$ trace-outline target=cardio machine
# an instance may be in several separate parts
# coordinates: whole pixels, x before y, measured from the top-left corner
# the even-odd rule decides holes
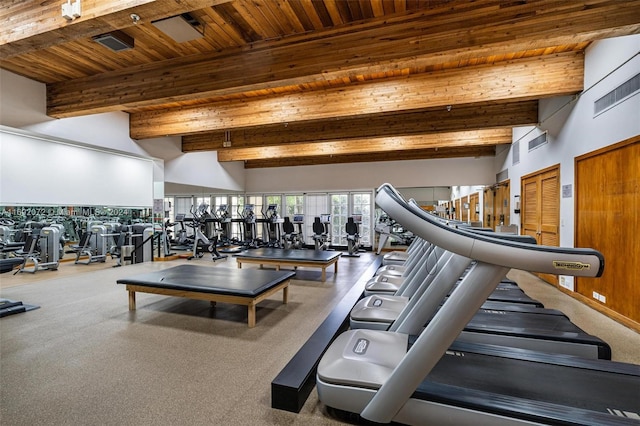
[[[348,217],[347,222],[345,226],[345,230],[347,234],[347,242],[348,254],[344,255],[347,257],[359,257],[360,248],[361,246],[360,241],[359,228],[359,224],[362,223],[362,215],[355,215]]]
[[[281,248],[282,232],[282,224],[284,223],[284,219],[278,214],[278,204],[269,204],[267,210],[262,212],[263,216],[263,222],[265,229],[267,238],[266,247]]]
[[[304,215],[293,215],[293,221],[288,217],[284,217],[283,228],[283,247],[286,249],[300,249],[304,248],[303,226],[304,222]]]
[[[59,257],[60,231],[58,227],[48,226],[37,230],[34,229],[27,237],[24,248],[26,252],[22,254],[23,260],[21,267],[13,273],[26,272],[34,273],[40,270],[57,270],[59,265]],[[31,268],[26,268],[29,263],[33,264]]]
[[[242,232],[242,239],[241,243],[244,248],[258,248],[259,244],[259,240],[257,238],[257,234],[256,215],[254,209],[254,204],[245,204],[243,208],[239,213]]]
[[[211,253],[213,261],[228,257],[225,255],[220,254],[217,250],[218,235],[216,234],[210,238],[204,235],[202,230],[205,226],[206,220],[209,216],[208,210],[209,206],[205,203],[201,203],[196,210],[192,205],[191,212],[193,217],[192,226],[194,230],[194,239],[192,256],[188,257],[188,261],[194,258],[201,258],[205,251]]]
[[[323,214],[319,217],[315,217],[312,227],[314,233],[313,238],[315,245],[315,250],[327,250],[330,248],[331,240],[331,218],[330,214]]]
[[[337,337],[324,354],[317,368],[317,390],[320,401],[331,408],[358,414],[364,419],[379,423],[399,422],[405,424],[509,424],[566,424],[577,425],[632,424],[639,414],[636,390],[640,384],[640,367],[635,365],[488,345],[453,342],[485,301],[487,297],[511,268],[547,273],[591,277],[601,277],[604,265],[602,255],[595,250],[540,246],[511,242],[448,227],[433,220],[424,212],[409,208],[404,200],[390,185],[385,184],[378,191],[376,203],[419,236],[444,249],[476,261],[463,280],[442,305],[428,325],[417,337],[401,332],[374,330],[350,330]]]

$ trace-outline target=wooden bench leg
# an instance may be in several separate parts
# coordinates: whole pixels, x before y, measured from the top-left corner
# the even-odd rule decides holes
[[[289,291],[288,283],[283,289],[283,304],[287,304],[288,302],[288,289]]]
[[[256,307],[255,303],[252,303],[248,305],[248,327],[251,328],[255,327],[256,321]]]
[[[135,291],[129,291],[129,298],[128,296],[129,302],[129,310],[136,310],[136,306]]]
[[[322,267],[321,280],[322,282],[326,281],[326,268],[324,267]]]

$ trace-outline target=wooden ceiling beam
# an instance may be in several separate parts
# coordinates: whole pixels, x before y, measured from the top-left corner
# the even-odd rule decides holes
[[[518,102],[472,105],[456,105],[449,109],[445,107],[405,113],[393,113],[370,116],[308,122],[298,122],[246,128],[183,136],[182,152],[217,150],[224,149],[226,140],[235,148],[239,148],[358,138],[411,135],[429,133],[532,125],[538,122],[538,100]]]
[[[402,111],[406,111],[450,105],[513,100],[529,100],[578,93],[583,87],[583,55],[571,52],[567,54],[550,55],[486,65],[441,71],[354,85],[348,87],[306,92],[275,97],[249,99],[174,109],[133,113],[130,117],[130,134],[133,139],[142,139],[172,135],[182,135],[263,125],[311,120],[326,120],[334,118]]]
[[[508,144],[512,142],[512,129],[492,129],[437,133],[421,135],[399,136],[375,138],[352,139],[321,142],[315,142],[274,146],[246,148],[225,148],[216,152],[219,162],[302,157],[355,154],[380,153],[386,153],[418,149],[460,147]]]
[[[364,154],[333,155],[323,156],[299,157],[272,159],[249,160],[244,162],[244,169],[276,167],[285,167],[330,164],[365,162],[372,162],[417,160],[447,158],[474,157],[480,157],[495,156],[495,146],[473,146],[467,147],[433,148],[402,151],[380,152],[372,152]]]
[[[58,118],[178,102],[322,81],[330,81],[392,70],[431,66],[444,63],[575,43],[640,32],[640,8],[635,0],[592,0],[587,3],[546,0],[507,3],[486,0],[475,2],[452,2],[450,7],[429,9],[303,35],[287,37],[278,40],[253,43],[244,48],[174,59],[48,85],[47,114]]]
[[[145,22],[173,16],[183,13],[228,2],[233,0],[192,0],[186,1],[164,0],[81,0],[81,17],[68,21],[62,17],[61,1],[38,2],[25,0],[17,0],[0,10],[0,22],[4,23],[0,31],[0,59],[4,60],[11,57],[75,40],[102,34],[113,30],[126,28],[137,24],[130,17],[131,13],[136,13]]]

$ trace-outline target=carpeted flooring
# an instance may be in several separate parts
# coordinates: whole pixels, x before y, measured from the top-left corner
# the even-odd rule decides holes
[[[288,304],[283,304],[280,292],[258,305],[256,328],[247,328],[245,307],[220,303],[212,308],[208,302],[137,293],[137,311],[129,312],[125,286],[115,284],[118,278],[175,266],[187,261],[156,262],[112,268],[113,263],[82,265],[63,263],[58,271],[41,271],[34,274],[0,275],[1,297],[41,306],[36,310],[0,319],[0,421],[4,426],[19,425],[321,425],[345,424],[326,411],[313,391],[299,415],[271,408],[270,383],[343,296],[362,275],[376,255],[366,252],[359,258],[341,258],[337,275],[329,268],[326,282],[320,282],[320,270],[300,268],[291,284]],[[614,359],[640,364],[640,335],[588,308],[527,273],[512,271],[511,275],[532,296],[550,308],[571,309],[571,319],[584,329],[606,340],[613,347]],[[237,268],[232,258],[214,263],[204,258],[190,262],[215,268]]]

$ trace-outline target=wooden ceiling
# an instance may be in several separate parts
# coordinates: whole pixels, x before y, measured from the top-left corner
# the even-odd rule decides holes
[[[640,1],[636,0],[255,0],[81,0],[81,17],[69,21],[61,15],[61,1],[11,0],[0,10],[0,67],[47,85],[47,114],[59,118],[122,110],[130,114],[130,135],[136,139],[181,135],[183,152],[216,150],[220,161],[244,161],[245,167],[272,167],[317,164],[494,155],[496,146],[511,143],[511,127],[538,123],[537,101],[542,98],[575,94],[583,89],[584,50],[593,40],[640,33]],[[188,12],[203,36],[194,40],[178,43],[151,22]],[[93,37],[118,30],[134,39],[134,48],[116,53],[94,41]]]

